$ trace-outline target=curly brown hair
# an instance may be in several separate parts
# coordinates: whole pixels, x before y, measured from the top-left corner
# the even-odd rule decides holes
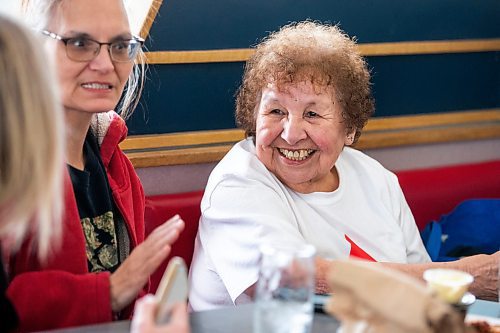
[[[255,52],[246,65],[242,84],[237,92],[236,105],[236,120],[238,127],[244,129],[247,137],[255,136],[256,126],[255,118],[262,90],[269,81],[282,88],[285,84],[309,81],[316,87],[330,87],[342,107],[342,115],[348,132],[355,131],[355,143],[359,137],[362,129],[374,111],[374,101],[371,94],[370,74],[366,63],[357,50],[355,41],[350,39],[338,26],[309,21],[288,24],[276,32],[272,33],[256,46]]]

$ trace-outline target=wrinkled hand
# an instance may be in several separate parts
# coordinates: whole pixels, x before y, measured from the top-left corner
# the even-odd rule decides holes
[[[166,324],[156,325],[154,320],[155,314],[158,308],[158,304],[153,295],[147,295],[140,299],[136,304],[134,316],[131,325],[131,333],[189,333],[190,331],[188,317],[186,309],[186,304],[182,303],[178,303],[174,305],[170,318],[170,321]]]
[[[147,238],[132,251],[130,255],[110,277],[111,307],[114,312],[118,312],[133,301],[143,287],[147,282],[149,277],[159,266],[168,255],[171,249],[171,245],[176,241],[185,224],[183,220],[177,215],[176,215],[155,229]]]
[[[474,276],[474,281],[470,288],[470,290],[476,297],[494,301],[498,301],[498,280],[500,257],[500,251],[499,251],[491,255],[477,255],[464,258],[456,261],[457,266],[456,268],[467,272]]]

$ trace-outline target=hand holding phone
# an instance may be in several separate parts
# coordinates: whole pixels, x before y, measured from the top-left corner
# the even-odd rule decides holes
[[[170,261],[164,273],[157,290],[155,296],[159,304],[158,310],[156,314],[156,322],[159,324],[168,322],[173,304],[180,302],[186,302],[188,293],[187,268],[183,259],[179,257],[173,257]]]

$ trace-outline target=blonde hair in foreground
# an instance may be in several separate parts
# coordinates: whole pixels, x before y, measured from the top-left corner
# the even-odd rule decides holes
[[[64,200],[62,196],[64,168],[64,141],[63,116],[53,78],[52,72],[43,56],[44,52],[41,42],[36,42],[31,33],[17,23],[5,17],[0,16],[0,80],[0,237],[14,240],[17,246],[28,235],[32,236],[37,246],[38,254],[41,259],[46,257],[52,244],[58,239],[61,232],[61,213]]]

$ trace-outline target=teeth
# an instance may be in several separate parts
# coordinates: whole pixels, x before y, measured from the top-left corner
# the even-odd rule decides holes
[[[314,150],[312,149],[308,149],[294,150],[294,151],[281,148],[279,148],[280,153],[288,159],[297,161],[301,161],[306,159],[310,154],[314,152]]]
[[[89,83],[87,84],[82,84],[82,87],[90,89],[110,89],[111,87],[110,85],[104,84],[93,83]]]

